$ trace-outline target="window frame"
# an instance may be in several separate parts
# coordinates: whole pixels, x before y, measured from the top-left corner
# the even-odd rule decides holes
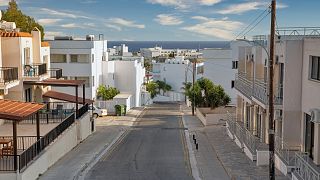
[[[309,67],[309,80],[320,82],[320,56],[310,56]],[[314,73],[316,73],[315,77],[314,74]],[[313,65],[316,64],[315,66]],[[313,71],[315,70],[316,72]]]

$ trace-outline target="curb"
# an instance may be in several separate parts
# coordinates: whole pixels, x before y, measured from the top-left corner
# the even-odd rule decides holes
[[[122,130],[110,144],[106,144],[102,149],[102,150],[95,155],[90,161],[90,162],[85,164],[76,174],[73,178],[73,180],[84,180],[86,174],[98,163],[100,159],[112,149],[114,145],[120,142],[125,138],[129,131],[130,130]],[[134,118],[134,124],[138,118],[141,117],[141,116],[146,108],[147,107],[144,107],[141,112],[137,114]]]
[[[201,180],[201,179],[198,167],[197,168],[197,163],[195,155],[195,152],[193,151],[192,144],[190,139],[190,135],[189,130],[184,130],[186,140],[189,153],[190,164],[191,166],[192,175],[195,180]],[[186,129],[186,123],[184,118],[184,114],[183,112],[181,116],[182,118],[183,125]],[[181,109],[181,106],[180,107]]]

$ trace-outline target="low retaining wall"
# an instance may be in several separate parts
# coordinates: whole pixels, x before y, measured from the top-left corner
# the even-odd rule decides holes
[[[196,110],[196,114],[199,119],[200,119],[204,126],[213,125],[217,125],[222,122],[219,120],[225,120],[229,117],[227,117],[227,112],[231,112],[236,110],[235,109],[234,107],[221,107],[219,108],[214,109],[208,108],[197,108]]]

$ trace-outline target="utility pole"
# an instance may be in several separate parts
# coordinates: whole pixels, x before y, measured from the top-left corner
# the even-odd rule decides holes
[[[193,87],[194,89],[195,82],[196,76],[195,78],[196,72],[196,64],[197,60],[195,59],[193,62]],[[194,117],[195,113],[195,92],[193,92],[193,97],[192,110],[192,114]]]
[[[270,151],[269,158],[269,179],[271,180],[275,180],[275,174],[274,153],[274,138],[275,134],[274,125],[274,100],[273,102],[274,96],[274,89],[273,85],[274,77],[274,68],[275,46],[275,31],[276,11],[276,0],[272,0],[271,9],[271,24],[270,45],[270,50],[269,71],[269,153]]]

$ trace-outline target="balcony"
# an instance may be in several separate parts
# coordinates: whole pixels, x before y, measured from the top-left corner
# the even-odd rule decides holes
[[[258,79],[256,79],[254,80],[253,93],[253,97],[263,104],[266,105],[270,104],[269,103],[268,88],[268,84],[262,80]],[[274,90],[274,104],[277,105],[282,105],[283,101],[283,87],[276,87]]]
[[[14,67],[0,67],[0,87],[6,89],[15,86],[15,84],[18,85],[18,79],[19,81],[18,74],[18,68]]]
[[[306,153],[296,153],[295,156],[295,168],[293,174],[292,173],[293,178],[297,179],[306,180],[320,180],[320,168],[316,166]]]
[[[24,65],[23,77],[26,79],[31,80],[38,80],[47,79],[47,77],[45,77],[47,74],[47,64],[45,63],[41,64],[32,64]]]
[[[51,78],[58,79],[62,78],[62,69],[58,68],[52,68],[48,70],[50,77]]]
[[[242,94],[248,98],[251,99],[252,94],[253,90],[253,83],[252,78],[248,78],[245,73],[238,73],[237,75],[236,73],[235,85],[235,89],[239,91]]]

